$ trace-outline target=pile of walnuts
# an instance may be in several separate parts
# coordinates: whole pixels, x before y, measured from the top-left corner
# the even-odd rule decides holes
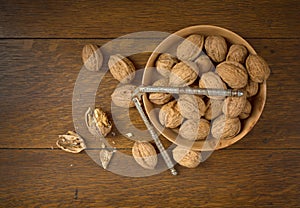
[[[178,45],[176,57],[167,53],[160,54],[155,63],[157,71],[162,77],[153,83],[154,86],[191,87],[243,90],[244,95],[240,97],[201,96],[195,95],[180,94],[177,100],[171,94],[163,93],[150,93],[148,98],[153,103],[157,105],[161,105],[159,113],[159,121],[164,127],[174,129],[182,138],[190,141],[205,140],[209,134],[218,139],[232,139],[241,131],[241,119],[246,119],[250,116],[252,108],[251,97],[255,96],[259,89],[259,83],[263,83],[270,75],[270,70],[266,62],[259,55],[251,54],[244,45],[230,44],[224,37],[211,35],[206,37],[200,34],[194,34],[189,36]],[[199,161],[199,154],[194,154],[194,151],[186,150],[189,154],[177,160],[178,163],[187,167],[197,166]],[[175,149],[172,156],[176,160],[178,152],[182,152]],[[198,159],[190,158],[192,154]],[[177,148],[185,149],[182,146]],[[193,160],[195,164],[191,164]]]

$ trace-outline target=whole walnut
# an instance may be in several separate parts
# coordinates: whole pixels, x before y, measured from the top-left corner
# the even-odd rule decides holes
[[[157,155],[155,149],[150,142],[142,142],[138,141],[136,142],[135,142],[132,148],[132,154],[136,162],[142,167],[146,169],[154,169],[157,164],[158,158],[157,160]]]
[[[247,59],[246,62],[246,67],[249,75],[252,81],[256,82],[261,83],[265,80],[267,80],[270,74],[270,69],[268,65],[264,59],[258,55],[250,54]]]
[[[108,63],[108,66],[113,77],[122,83],[125,84],[129,83],[134,79],[135,75],[135,68],[132,62],[127,58],[119,54],[114,55],[110,56]]]
[[[208,56],[204,54],[202,55],[200,55],[195,61],[195,62],[197,65],[199,69],[199,73],[201,74],[211,71],[213,71],[215,68],[212,62]]]
[[[127,108],[134,107],[135,105],[131,98],[132,96],[133,91],[136,89],[136,86],[131,84],[125,84],[127,85],[122,85],[116,88],[111,96],[112,100],[115,105],[120,107]]]
[[[203,46],[204,42],[204,36],[196,34],[195,34],[188,36],[177,48],[177,57],[181,60],[193,61],[194,60],[199,56],[202,51]]]
[[[174,148],[172,152],[173,154],[173,158],[176,162],[182,166],[189,168],[193,168],[197,167],[200,163],[202,158],[200,152],[193,151],[181,146],[178,146]]]
[[[247,97],[251,97],[257,94],[259,86],[259,84],[258,83],[253,81],[250,79],[249,78],[248,83],[246,86],[245,90],[247,94]]]
[[[217,65],[216,69],[216,73],[221,77],[223,81],[227,83],[231,88],[236,88],[236,89],[245,87],[247,85],[248,79],[248,75],[246,70],[243,65],[236,62],[230,61],[225,61]]]
[[[221,100],[209,99],[206,105],[207,107],[207,109],[204,116],[207,120],[212,120],[216,118],[217,117],[222,114],[222,110],[224,102],[224,100]]]
[[[172,56],[173,55],[166,53],[162,53],[158,58],[156,62],[156,66],[157,72],[161,74],[162,76],[167,77],[169,76],[172,68],[178,62],[177,58]]]
[[[195,140],[205,140],[208,135],[210,131],[210,122],[205,119],[201,119],[197,121],[193,120],[187,120],[180,126],[179,133],[182,137],[188,140],[194,141]]]
[[[103,56],[98,46],[93,44],[88,44],[84,46],[82,52],[82,59],[85,66],[87,70],[92,71],[99,71],[103,63]]]
[[[196,80],[198,76],[199,70],[196,64],[192,62],[184,61],[178,63],[172,68],[169,79],[169,86],[181,86],[181,87],[190,85],[191,84]]]
[[[213,137],[217,139],[231,139],[237,135],[240,132],[241,128],[241,123],[238,117],[234,118],[228,118],[224,115],[221,115],[213,121],[212,126],[211,132]]]
[[[227,97],[224,102],[224,104],[222,110],[225,115],[230,118],[238,117],[239,115],[243,110],[246,104],[247,99],[246,98],[246,92],[243,96],[237,97]]]
[[[245,119],[249,117],[251,113],[252,108],[251,103],[247,100],[246,99],[246,104],[244,108],[240,114],[239,113],[239,118],[241,119]]]
[[[205,49],[208,56],[215,62],[221,62],[225,59],[227,52],[227,44],[225,39],[221,36],[208,36],[205,41]]]
[[[199,82],[199,87],[202,88],[206,88],[223,89],[227,89],[226,85],[219,76],[219,75],[213,72],[208,72],[203,74],[202,74],[201,78]],[[212,96],[208,95],[209,98],[216,99],[224,99],[224,97],[222,96]]]
[[[179,110],[182,116],[188,119],[197,120],[199,120],[205,113],[206,109],[206,105],[202,98],[196,95],[195,95],[182,94],[179,96],[178,103]]]
[[[168,103],[164,105],[163,105],[159,112],[159,120],[162,125],[168,128],[175,128],[177,127],[182,123],[183,119],[182,115],[180,113],[178,108],[177,101],[172,101]]]
[[[167,93],[150,93],[149,98],[149,99],[152,103],[160,105],[164,104],[168,102],[172,99],[172,95]],[[153,86],[161,86],[165,87],[168,86],[168,79],[164,78],[158,80],[153,83]]]
[[[245,46],[241,45],[234,44],[230,46],[226,59],[226,61],[232,61],[237,62],[243,64],[244,64],[248,54],[248,51]]]

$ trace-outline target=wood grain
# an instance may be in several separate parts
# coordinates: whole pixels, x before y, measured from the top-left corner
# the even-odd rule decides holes
[[[1,44],[4,48],[0,68],[0,84],[1,98],[5,101],[0,103],[0,134],[2,141],[0,148],[50,148],[54,146],[58,135],[74,128],[72,121],[72,96],[75,83],[82,64],[81,59],[81,51],[84,44],[93,43],[104,45],[109,40],[37,40],[0,40]],[[272,71],[268,84],[267,102],[262,117],[253,130],[241,141],[229,148],[300,148],[298,139],[300,132],[298,125],[300,112],[298,105],[300,96],[298,88],[300,76],[297,70],[300,65],[299,40],[273,39],[247,39],[253,46],[268,62]],[[101,106],[105,111],[109,112],[111,108],[110,95],[118,83],[110,74],[106,75],[98,89],[96,100],[96,106]],[[116,44],[120,50],[133,49],[135,44],[140,44],[146,51],[153,50],[160,40],[150,40],[153,44],[146,44],[148,40],[131,40],[125,44]],[[132,142],[126,138],[118,135],[108,139],[117,143],[117,147],[122,148],[132,147]],[[142,68],[148,59],[149,53],[143,53],[130,56],[138,68]],[[132,111],[131,120],[136,127],[143,128],[140,118],[136,111]],[[104,91],[106,96],[102,96]]]
[[[188,169],[181,167],[177,167],[180,175],[173,177],[168,170],[156,176],[140,178],[133,178],[116,175],[99,167],[84,153],[76,155],[56,150],[0,150],[1,173],[0,186],[0,207],[64,207],[68,206],[93,207],[193,207],[237,207],[241,206],[246,207],[298,207],[300,202],[298,196],[300,185],[296,182],[300,172],[299,160],[300,156],[298,150],[294,151],[250,150],[223,150],[216,152],[204,163],[195,169]]]
[[[25,0],[19,1],[14,0],[2,2],[0,6],[0,37],[13,38],[113,38],[133,32],[154,30],[170,32],[171,33],[188,26],[203,24],[211,24],[231,29],[236,32],[247,38],[299,38],[299,30],[300,26],[299,15],[300,6],[297,0],[284,1],[280,0],[272,1],[236,1],[232,0],[224,2],[215,0],[210,2],[193,0],[188,2],[180,1],[163,1],[157,2],[149,1],[141,1],[139,2],[126,0],[90,2],[92,1],[78,1],[68,2],[51,0],[46,2],[39,0],[34,2]]]

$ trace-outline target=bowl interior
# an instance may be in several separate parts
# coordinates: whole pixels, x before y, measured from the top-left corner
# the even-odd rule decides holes
[[[266,99],[266,82],[259,84],[259,92],[251,99],[252,109],[251,115],[245,120],[241,120],[242,124],[242,129],[238,135],[231,139],[226,139],[216,140],[210,134],[207,139],[203,141],[199,141],[189,142],[178,135],[178,129],[172,129],[166,128],[160,124],[158,117],[158,113],[160,106],[155,105],[149,101],[147,94],[143,96],[143,101],[147,115],[154,126],[160,133],[170,141],[178,145],[182,145],[188,147],[190,147],[194,150],[203,151],[207,151],[219,149],[227,147],[241,139],[252,129],[258,120],[263,110]],[[148,59],[145,69],[142,82],[144,86],[152,85],[153,81],[157,79],[157,73],[155,67],[155,63],[159,55],[166,52],[176,56],[176,49],[178,45],[183,39],[192,34],[201,34],[205,36],[212,35],[218,35],[222,36],[231,44],[240,44],[245,46],[251,54],[256,54],[256,52],[248,42],[235,33],[226,29],[220,27],[208,25],[200,25],[186,28],[176,32],[168,37],[160,43]]]

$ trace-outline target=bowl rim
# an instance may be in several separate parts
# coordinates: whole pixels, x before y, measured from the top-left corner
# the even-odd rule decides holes
[[[209,33],[220,35],[220,32],[227,41],[232,42],[232,39],[238,39],[240,44],[244,45],[248,50],[250,54],[256,54],[256,52],[252,46],[243,38],[239,35],[227,29],[218,26],[210,25],[194,25],[182,29],[170,35],[163,40],[153,51],[147,61],[143,75],[142,82],[143,86],[147,82],[147,78],[149,71],[148,69],[154,67],[155,61],[161,53],[157,53],[163,48],[171,41],[174,36],[186,37],[192,34],[201,34],[201,30],[205,37]],[[259,98],[259,103],[255,106],[255,112],[252,110],[250,117],[246,119],[244,128],[240,131],[238,135],[230,139],[224,139],[220,140],[216,146],[206,145],[205,140],[201,141],[196,141],[192,144],[191,149],[198,151],[210,151],[225,148],[235,143],[240,140],[248,134],[253,128],[258,121],[263,111],[265,105],[267,94],[267,84],[265,80],[264,82],[259,84],[259,89],[258,93],[254,96]],[[174,136],[175,132],[171,129],[165,128],[154,118],[155,116],[153,112],[151,112],[154,106],[149,100],[146,93],[142,97],[143,102],[146,113],[151,123],[153,124],[154,128],[168,140],[173,143],[177,145],[185,145],[185,143],[180,142],[175,139],[170,138],[170,134]]]

